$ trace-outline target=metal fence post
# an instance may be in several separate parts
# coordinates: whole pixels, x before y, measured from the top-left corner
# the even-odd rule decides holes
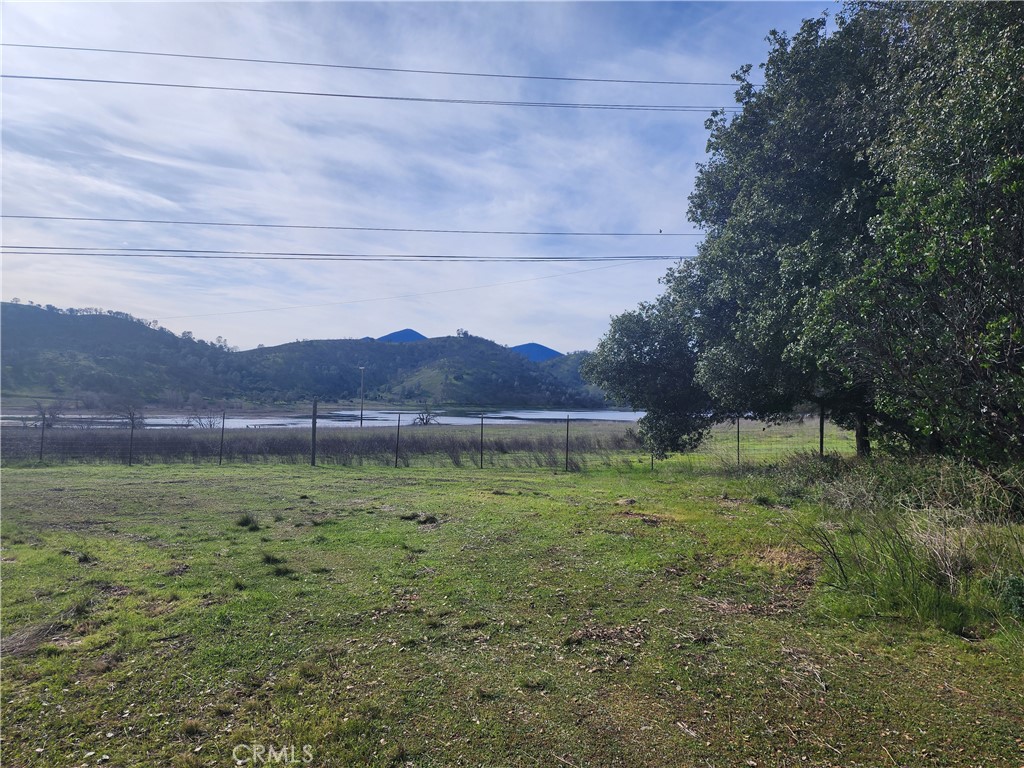
[[[819,456],[824,458],[824,442],[825,420],[825,409],[824,404],[822,401],[819,405]]]
[[[400,436],[401,420],[401,413],[399,413],[398,418],[396,435],[395,454],[395,462],[394,464],[395,468],[398,468],[399,456]]]
[[[316,466],[316,439],[317,417],[317,400],[315,397],[313,401],[312,418],[311,447],[311,466]]]
[[[566,419],[566,430],[565,453],[565,472],[569,473],[569,452],[570,430],[570,418],[568,413]]]
[[[219,453],[218,466],[222,465],[223,459],[224,444],[225,428],[226,414],[226,410],[222,412],[222,425],[220,437]]]
[[[736,449],[737,465],[738,469],[741,465],[740,456],[740,417],[741,416],[737,415],[736,420]]]

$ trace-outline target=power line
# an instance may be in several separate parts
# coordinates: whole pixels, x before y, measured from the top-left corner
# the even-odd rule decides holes
[[[285,60],[250,58],[104,48],[7,43],[1,43],[6,47],[105,53],[129,55],[236,62],[369,71],[469,77],[573,82],[660,85],[708,86],[738,86],[736,82],[715,82],[603,78],[509,74],[380,67]]]
[[[347,231],[361,231],[411,233],[494,235],[563,236],[611,237],[701,237],[704,233],[676,233],[552,231],[486,230],[349,226],[226,222],[181,220],[56,216],[2,214],[2,218],[26,220],[71,221],[111,223],[128,223],[172,225],[223,227]]]
[[[227,92],[321,97],[400,102],[549,108],[593,110],[666,112],[677,112],[738,111],[738,109],[712,106],[682,105],[607,104],[597,103],[544,102],[415,97],[409,96],[396,96],[259,88],[253,88],[144,81],[137,81],[72,77],[2,74],[3,79],[115,85],[120,85]]]
[[[14,255],[144,258],[158,258],[228,260],[333,262],[337,261],[360,262],[414,262],[515,263],[544,262],[611,262],[678,260],[680,255],[653,255],[639,254],[617,255],[515,256],[476,256],[472,255],[319,253],[286,251],[280,252],[268,251],[153,248],[109,248],[73,246],[2,245],[3,253]]]

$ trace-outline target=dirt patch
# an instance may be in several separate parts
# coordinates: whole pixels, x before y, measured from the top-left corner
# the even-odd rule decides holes
[[[616,505],[621,506],[631,506],[636,504],[636,499],[632,498],[619,498],[615,503]]]
[[[724,598],[710,598],[696,595],[693,599],[695,603],[704,609],[722,615],[731,615],[752,614],[756,613],[758,606],[753,603],[743,603]]]
[[[181,563],[179,564],[175,564],[170,570],[166,571],[164,575],[170,577],[176,577],[181,576],[191,570],[190,566],[187,564]]]
[[[762,602],[745,602],[737,601],[726,598],[712,598],[701,596],[696,596],[692,599],[697,605],[705,609],[721,615],[746,615],[767,617],[788,614],[798,609],[804,602],[808,590],[799,585],[776,587],[772,589],[767,599]]]
[[[574,632],[564,640],[564,645],[571,646],[578,646],[588,642],[594,642],[611,645],[629,645],[633,647],[639,647],[646,639],[646,628],[640,624],[630,626],[610,627],[591,625]]]
[[[655,517],[649,516],[636,512],[627,510],[619,513],[619,516],[624,517],[637,519],[646,525],[651,526],[657,526],[664,522],[662,519]]]
[[[123,597],[132,594],[132,589],[124,585],[106,583],[96,585],[100,594],[109,597]]]
[[[409,512],[400,515],[400,519],[416,523],[419,525],[439,525],[439,520],[435,515],[426,513]]]
[[[123,660],[123,655],[119,652],[105,653],[97,659],[87,663],[81,668],[80,679],[84,679],[105,674],[116,668]]]
[[[157,617],[174,611],[177,606],[177,601],[156,600],[146,604],[143,608],[145,615],[149,617]]]
[[[814,571],[818,565],[818,559],[811,553],[805,550],[795,550],[778,547],[769,547],[756,555],[758,563],[772,570],[794,572],[800,574],[810,571]]]

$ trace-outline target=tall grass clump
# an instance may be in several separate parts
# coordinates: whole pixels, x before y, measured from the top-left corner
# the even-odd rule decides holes
[[[781,471],[781,491],[793,498],[806,497],[821,503],[821,518],[804,529],[805,538],[824,564],[824,583],[850,599],[839,603],[856,612],[907,618],[936,625],[965,636],[975,636],[1007,622],[1024,621],[1024,469],[1017,467],[990,474],[965,463],[940,458],[914,459],[884,457],[865,462],[831,463],[804,456]]]

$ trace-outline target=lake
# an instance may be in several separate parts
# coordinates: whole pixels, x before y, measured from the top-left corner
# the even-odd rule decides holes
[[[590,410],[586,411],[522,410],[446,411],[442,409],[430,411],[440,425],[478,425],[482,416],[486,423],[539,423],[569,420],[585,420],[635,423],[645,412],[609,410]],[[266,428],[309,427],[311,414],[288,416],[267,416],[225,417],[225,428]],[[415,408],[397,408],[393,409],[363,409],[363,426],[368,427],[395,427],[400,414],[402,425],[410,425],[421,411]],[[337,427],[359,427],[360,413],[358,409],[323,411],[318,413],[317,426],[326,428]],[[147,427],[171,428],[184,426],[186,416],[146,416],[145,422]]]

